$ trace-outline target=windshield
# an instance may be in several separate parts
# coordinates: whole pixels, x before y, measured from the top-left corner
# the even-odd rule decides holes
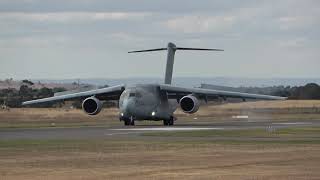
[[[142,97],[142,94],[138,92],[131,92],[130,94],[129,92],[129,97],[135,97],[139,98]]]

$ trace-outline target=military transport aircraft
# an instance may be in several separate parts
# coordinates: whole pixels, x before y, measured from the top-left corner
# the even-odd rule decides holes
[[[230,97],[234,98],[249,99],[280,100],[286,99],[285,97],[281,97],[225,91],[199,88],[188,88],[171,85],[175,52],[178,50],[193,50],[216,51],[224,51],[219,49],[188,48],[178,47],[172,43],[168,43],[167,48],[150,49],[146,50],[134,51],[128,52],[131,53],[157,51],[167,50],[167,60],[164,84],[147,84],[125,85],[121,85],[98,89],[81,92],[55,96],[41,99],[23,102],[23,105],[28,105],[40,103],[78,99],[82,100],[82,107],[85,113],[89,115],[95,115],[101,112],[103,101],[114,100],[119,100],[119,115],[120,121],[124,121],[124,125],[134,125],[136,120],[152,120],[156,121],[163,120],[163,125],[173,125],[176,118],[172,115],[179,105],[184,113],[194,113],[198,111],[201,102],[205,102],[219,98],[226,98]]]

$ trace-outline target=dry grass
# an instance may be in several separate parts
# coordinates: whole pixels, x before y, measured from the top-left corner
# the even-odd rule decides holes
[[[118,115],[118,110],[114,108],[112,108],[106,109],[97,115],[95,116],[89,116],[85,114],[82,110],[76,109],[70,109],[48,108],[13,108],[8,111],[4,110],[0,111],[0,116],[2,120],[6,119],[9,120],[34,121],[41,121],[45,119],[47,120],[56,119],[68,119],[66,120],[78,119],[79,121],[83,120],[92,119],[97,120],[104,119],[107,117],[114,117]]]
[[[241,145],[222,144],[210,142],[206,143],[188,142],[174,142],[116,141],[98,141],[94,142],[79,143],[75,142],[61,142],[51,146],[45,145],[37,145],[39,146],[25,144],[23,150],[16,146],[15,149],[0,148],[0,175],[1,179],[10,180],[22,179],[27,180],[32,180],[43,179],[52,180],[92,179],[96,180],[103,179],[231,179],[318,179],[320,176],[320,145],[283,145],[279,144]]]
[[[250,117],[245,120],[254,121],[285,121],[296,120],[300,121],[307,120],[320,120],[320,101],[310,100],[312,101],[291,100],[286,101],[263,101],[255,102],[233,103],[217,105],[202,106],[198,112],[194,114],[186,114],[178,109],[175,114],[180,120],[176,122],[180,124],[187,123],[198,123],[200,124],[224,121],[239,121],[239,119],[234,119],[231,117],[238,115],[246,115]],[[72,109],[65,109],[53,108],[49,109],[43,108],[39,109],[35,108],[22,108],[20,109],[11,109],[8,111],[0,110],[0,128],[9,127],[45,127],[54,125],[55,126],[99,126],[120,125],[118,117],[118,109],[114,108],[103,109],[97,116],[87,116],[82,110]],[[141,124],[159,124],[159,122],[138,122]]]
[[[26,180],[61,180],[90,179],[94,180],[107,179],[215,179],[320,179],[320,147],[318,137],[315,141],[286,143],[282,141],[267,143],[250,142],[246,143],[234,143],[219,141],[208,138],[201,137],[199,141],[194,138],[183,137],[174,140],[173,137],[148,137],[143,136],[123,139],[115,139],[111,138],[105,139],[68,141],[58,140],[0,141],[0,179],[9,180],[21,179]],[[320,119],[320,114],[316,111],[320,106],[320,101],[274,101],[270,102],[252,102],[203,107],[198,114],[187,115],[178,110],[177,115],[180,119],[177,123],[208,123],[223,120],[230,120],[232,115],[241,114],[247,114],[251,118],[257,120],[271,119],[275,121],[280,120],[301,120]],[[75,125],[112,125],[118,122],[118,109],[104,109],[99,115],[91,117],[86,115],[80,110],[50,109],[12,109],[8,111],[0,111],[0,127],[28,127],[36,125],[50,126],[50,123],[54,122],[62,126]],[[194,120],[195,116],[199,119]]]
[[[298,108],[320,108],[320,100],[286,100],[284,101],[259,101],[253,102],[237,103],[233,103],[225,104],[218,106],[218,108],[223,109],[279,109]]]
[[[201,122],[206,123],[218,121],[242,121],[231,117],[239,115],[245,115],[249,117],[244,121],[289,121],[320,120],[320,100],[288,100],[286,101],[262,101],[252,102],[234,103],[230,103],[219,105],[202,106],[197,113],[193,114],[186,114],[179,110],[175,113],[182,121],[186,121]]]
[[[118,110],[114,108],[110,109],[105,109],[95,116],[90,116],[85,114],[82,110],[76,109],[70,109],[48,108],[19,108],[17,109],[13,108],[8,111],[0,111],[0,128],[16,128],[23,127],[21,128],[30,127],[40,127],[57,126],[61,127],[68,126],[105,126],[112,125],[119,122],[118,115]]]

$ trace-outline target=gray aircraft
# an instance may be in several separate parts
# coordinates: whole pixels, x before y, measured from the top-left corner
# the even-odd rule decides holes
[[[134,125],[136,120],[151,120],[156,121],[163,120],[163,125],[173,125],[176,119],[173,114],[179,105],[184,113],[196,113],[200,106],[201,102],[206,102],[211,100],[215,100],[219,98],[226,98],[230,97],[234,98],[249,99],[278,100],[283,100],[287,98],[281,97],[264,95],[252,94],[217,90],[198,88],[188,88],[175,86],[171,85],[175,52],[178,50],[193,50],[216,51],[224,51],[220,49],[185,48],[179,47],[172,43],[168,43],[167,48],[150,49],[146,50],[134,51],[128,52],[131,53],[157,51],[167,50],[167,60],[164,84],[147,84],[121,85],[87,91],[56,96],[46,98],[23,102],[23,105],[28,105],[40,103],[78,99],[82,99],[82,107],[85,113],[89,115],[96,115],[101,111],[103,102],[110,100],[119,100],[119,115],[120,121],[124,121],[124,125]]]

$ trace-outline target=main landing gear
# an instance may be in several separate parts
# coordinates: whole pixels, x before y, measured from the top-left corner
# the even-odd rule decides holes
[[[163,125],[166,126],[170,126],[174,125],[175,117],[171,116],[170,119],[167,119],[163,120]]]
[[[127,118],[122,121],[124,121],[124,125],[127,126],[134,126],[135,124],[134,118],[132,117],[128,118]]]

